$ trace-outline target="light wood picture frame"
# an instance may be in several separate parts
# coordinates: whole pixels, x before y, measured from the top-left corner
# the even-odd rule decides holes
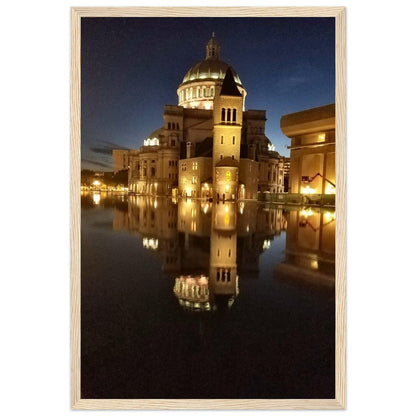
[[[235,7],[214,8],[200,7],[191,8],[137,7],[120,8],[108,7],[104,8],[74,7],[71,11],[71,79],[70,102],[71,126],[70,134],[71,148],[70,200],[71,208],[71,280],[70,284],[71,298],[71,327],[70,331],[71,353],[71,408],[76,409],[345,409],[346,403],[346,347],[345,332],[346,312],[345,307],[346,267],[346,101],[345,52],[346,12],[344,7],[279,7],[275,8]],[[335,102],[336,120],[336,180],[337,184],[336,203],[336,249],[335,262],[336,266],[335,283],[335,332],[336,336],[335,345],[335,399],[135,399],[81,399],[81,223],[80,188],[81,153],[81,18],[86,17],[186,17],[335,17],[335,32],[336,36],[335,59],[336,98]]]

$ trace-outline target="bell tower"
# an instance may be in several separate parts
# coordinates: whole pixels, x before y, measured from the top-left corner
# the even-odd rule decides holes
[[[215,95],[213,109],[213,178],[214,198],[224,200],[237,198],[238,176],[238,171],[240,156],[241,134],[243,115],[243,97],[237,86],[230,68],[228,68],[219,93]]]

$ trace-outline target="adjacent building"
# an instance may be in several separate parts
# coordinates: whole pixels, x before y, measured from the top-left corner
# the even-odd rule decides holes
[[[325,106],[314,108],[299,112],[285,115],[281,119],[281,129],[284,134],[291,139],[290,154],[290,166],[289,193],[316,194],[335,194],[336,186],[335,163],[335,104],[331,104]]]
[[[119,171],[126,170],[129,168],[129,150],[125,149],[115,149],[112,151],[112,155],[114,163],[114,173],[118,173]]]

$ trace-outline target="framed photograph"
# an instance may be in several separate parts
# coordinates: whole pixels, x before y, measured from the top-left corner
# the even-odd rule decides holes
[[[345,55],[345,7],[274,8],[71,8],[71,407],[75,409],[345,409]]]

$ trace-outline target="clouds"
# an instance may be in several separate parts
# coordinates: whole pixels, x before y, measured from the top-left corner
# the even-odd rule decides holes
[[[102,168],[110,170],[114,169],[113,168],[113,163],[108,163],[96,160],[93,160],[85,158],[81,158],[81,161],[83,169],[90,169],[94,170],[98,168]]]
[[[116,143],[109,141],[93,141],[93,142],[85,140],[82,140],[81,151],[82,158],[81,159],[82,169],[90,169],[94,170],[98,169],[102,170],[103,169],[111,171],[113,170],[113,166],[114,164],[112,156],[112,151],[115,149],[125,149],[125,148]]]
[[[106,141],[98,141],[96,146],[91,147],[88,149],[94,153],[105,155],[112,156],[112,153],[113,149],[122,149],[122,147],[118,144]]]

